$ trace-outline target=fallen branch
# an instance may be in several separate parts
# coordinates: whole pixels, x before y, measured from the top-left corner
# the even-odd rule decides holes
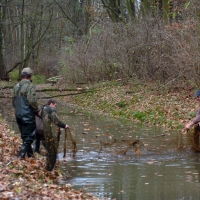
[[[46,92],[51,91],[49,92],[54,91],[92,91],[90,90],[94,91],[96,90],[90,89],[91,90],[84,88],[61,88],[63,89],[55,88],[45,88],[43,89],[36,89],[36,92]],[[4,87],[0,87],[0,89],[13,89],[14,86],[2,86]]]
[[[126,95],[127,94],[135,93],[135,91],[126,91]]]
[[[46,99],[58,97],[64,96],[77,95],[85,93],[97,91],[95,90],[82,90],[82,91],[80,90],[66,89],[66,91],[80,91],[75,93],[60,94],[52,96],[48,95],[49,96],[39,97],[37,98],[39,99]],[[12,96],[8,96],[0,95],[0,98],[12,98]],[[40,92],[43,91],[42,92],[46,91],[50,91],[48,90],[44,90],[40,90]],[[55,89],[57,90],[50,90],[51,91],[61,91],[59,90]]]
[[[38,98],[41,99],[47,99],[52,98],[65,96],[76,95],[85,93],[90,92],[94,92],[92,91],[83,91],[85,92],[72,93],[64,94],[60,94],[52,96],[40,97]]]
[[[79,88],[65,88],[61,89],[57,88],[45,88],[43,89],[36,89],[36,92],[40,92],[55,91],[86,91],[89,89]]]
[[[3,86],[1,87],[0,88],[1,89],[13,89],[14,86]]]
[[[0,98],[12,98],[12,96],[0,96]]]

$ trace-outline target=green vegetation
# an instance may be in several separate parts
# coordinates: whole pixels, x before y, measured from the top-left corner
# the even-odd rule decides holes
[[[197,108],[197,103],[193,96],[196,91],[187,91],[187,89],[182,89],[178,92],[173,92],[173,87],[169,88],[162,88],[162,86],[152,85],[133,84],[133,82],[131,87],[127,85],[123,85],[119,83],[111,81],[112,82],[102,83],[97,86],[97,91],[92,93],[86,93],[78,95],[73,98],[73,102],[83,107],[90,109],[94,109],[98,110],[102,113],[107,113],[113,117],[126,119],[134,122],[146,124],[150,126],[157,126],[162,127],[167,130],[180,130],[184,128],[185,123],[187,123],[191,118],[195,116]]]
[[[36,84],[42,84],[46,83],[46,79],[45,76],[41,75],[33,75],[32,79],[35,85]]]
[[[19,74],[19,70],[13,70],[13,71],[9,73],[10,79],[13,81],[17,81],[18,79]]]
[[[44,75],[33,75],[32,79],[35,85],[36,84],[42,84],[46,83],[46,79]],[[19,70],[13,70],[13,71],[9,73],[10,78],[13,82],[18,81],[19,75]]]

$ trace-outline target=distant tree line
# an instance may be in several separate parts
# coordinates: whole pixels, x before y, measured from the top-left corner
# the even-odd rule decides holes
[[[199,33],[200,1],[194,0],[93,0],[0,0],[0,79],[8,79],[10,72],[17,69],[19,74],[23,68],[29,66],[33,68],[36,73],[42,74],[47,77],[61,74],[65,74],[68,80],[73,81],[95,82],[107,80],[120,79],[125,83],[132,80],[151,81],[158,81],[167,85],[179,80],[193,81],[198,86],[198,78],[200,74],[199,56]]]

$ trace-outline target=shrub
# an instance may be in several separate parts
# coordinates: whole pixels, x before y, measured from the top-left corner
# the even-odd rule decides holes
[[[17,81],[19,76],[17,75],[19,75],[19,71],[17,70],[13,70],[13,71],[9,73],[9,76],[12,81]]]
[[[46,83],[46,79],[45,76],[41,75],[33,75],[32,80],[34,84],[42,84]]]

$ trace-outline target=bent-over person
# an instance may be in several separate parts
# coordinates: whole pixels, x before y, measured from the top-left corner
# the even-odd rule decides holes
[[[58,127],[67,129],[69,126],[61,121],[60,120],[56,112],[56,105],[57,107],[56,101],[50,99],[47,104],[48,105],[44,106],[42,113],[42,117],[44,129],[45,147],[47,151],[46,168],[47,171],[52,171],[55,165],[57,156],[57,153],[59,145],[58,137],[58,133],[57,129]]]

